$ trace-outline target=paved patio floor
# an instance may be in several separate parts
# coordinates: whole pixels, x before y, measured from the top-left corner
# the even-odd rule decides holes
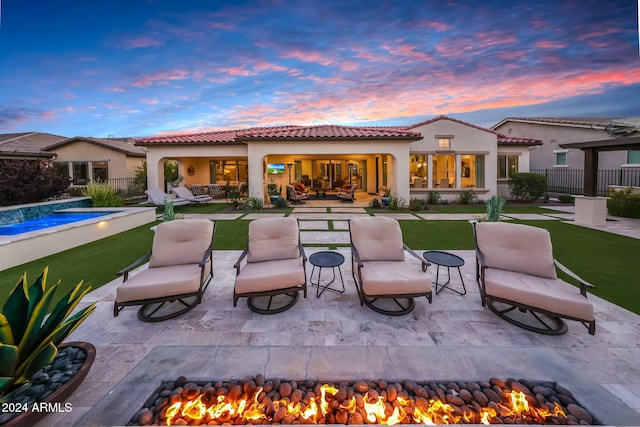
[[[364,377],[375,378],[427,380],[431,379],[486,380],[485,375],[554,380],[574,388],[579,400],[610,424],[640,426],[640,316],[594,296],[589,296],[596,309],[597,333],[591,337],[580,323],[570,321],[568,334],[555,337],[540,335],[520,329],[503,321],[482,306],[474,277],[474,251],[451,251],[466,259],[462,272],[467,291],[464,297],[444,289],[430,305],[425,298],[417,299],[414,313],[400,317],[384,316],[360,306],[348,261],[341,267],[346,287],[345,294],[326,292],[317,299],[314,288],[291,309],[281,314],[265,316],[250,312],[243,299],[235,309],[231,300],[236,269],[232,267],[241,251],[214,251],[215,276],[200,305],[180,318],[158,323],[143,323],[136,318],[136,308],[127,308],[115,319],[112,310],[117,280],[89,294],[82,304],[98,301],[96,312],[68,339],[92,342],[97,348],[96,360],[87,378],[68,401],[74,406],[72,412],[49,414],[37,427],[124,424],[163,379],[173,379],[181,373],[195,379],[226,379],[261,373],[280,377],[290,374],[291,379],[312,378],[326,374],[327,379]],[[323,241],[320,235],[325,231],[304,231],[317,241]],[[349,248],[340,248],[340,252],[349,260]],[[453,278],[454,287],[462,286],[456,273]],[[307,248],[307,256],[323,248]],[[340,220],[351,213],[339,213]],[[428,272],[436,277],[433,265]],[[614,410],[618,415],[605,416]]]

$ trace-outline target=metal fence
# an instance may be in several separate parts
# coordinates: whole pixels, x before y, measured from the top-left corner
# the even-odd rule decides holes
[[[147,198],[144,192],[146,189],[146,182],[144,186],[137,185],[134,178],[112,178],[105,181],[119,192],[125,200],[130,201]],[[77,196],[86,187],[83,185],[72,185],[64,196],[69,197]]]
[[[578,194],[584,194],[584,170],[580,169],[561,169],[545,169],[531,170],[532,173],[537,173],[543,175],[547,178],[547,191],[551,193]],[[640,187],[640,169],[635,168],[631,169],[602,169],[597,171],[597,196],[608,196],[608,186],[631,186]]]

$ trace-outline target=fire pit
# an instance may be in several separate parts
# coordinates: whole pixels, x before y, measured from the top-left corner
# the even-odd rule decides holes
[[[555,382],[492,378],[488,381],[429,381],[425,382],[403,381],[365,380],[336,382],[318,381],[293,381],[278,379],[266,379],[262,374],[229,381],[189,381],[184,377],[163,383],[134,415],[127,425],[209,425],[232,424],[505,424],[599,424],[589,412],[580,405],[570,391]]]

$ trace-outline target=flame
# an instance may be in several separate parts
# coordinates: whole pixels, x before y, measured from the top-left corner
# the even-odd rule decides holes
[[[413,423],[429,425],[471,423],[489,425],[499,415],[504,417],[509,416],[521,417],[528,415],[543,423],[548,417],[567,416],[556,402],[553,411],[544,406],[532,407],[523,392],[512,391],[504,396],[504,405],[498,404],[470,412],[467,407],[460,414],[460,409],[436,399],[428,399],[428,405],[423,402],[418,406],[414,401],[398,395],[394,402],[389,402],[381,395],[367,393],[362,397],[363,408],[358,408],[355,396],[343,402],[331,404],[339,389],[329,384],[325,384],[320,387],[320,396],[311,398],[308,402],[291,402],[287,398],[272,402],[272,408],[276,411],[284,407],[285,416],[294,419],[301,418],[312,424],[325,423],[325,416],[342,411],[351,414],[361,411],[366,423],[389,425]],[[220,395],[214,403],[206,404],[202,401],[203,394],[190,401],[177,402],[167,407],[165,413],[167,426],[173,425],[175,419],[179,417],[188,417],[194,420],[216,421],[220,423],[238,424],[242,420],[251,421],[264,420],[268,423],[274,419],[267,415],[267,405],[258,400],[263,388],[261,387],[250,396],[244,395],[235,401],[229,401],[227,396]]]

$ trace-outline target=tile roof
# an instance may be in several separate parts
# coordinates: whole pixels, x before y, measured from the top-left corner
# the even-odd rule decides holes
[[[528,138],[516,137],[508,137],[502,134],[498,134],[498,145],[522,145],[526,146],[541,145],[543,144],[541,140]]]
[[[596,127],[603,130],[607,124],[617,120],[616,118],[594,117],[589,118],[569,117],[562,118],[556,117],[509,117],[502,120],[491,128],[494,129],[509,121],[534,123],[582,127]]]
[[[81,141],[97,145],[121,152],[131,156],[140,157],[146,157],[146,151],[144,148],[134,145],[134,139],[130,138],[103,138],[85,137],[75,136],[77,137],[68,138],[50,145],[46,147],[46,150],[53,151],[58,147],[77,141]]]
[[[45,148],[47,146],[65,139],[67,137],[52,134],[36,132],[27,132],[24,133],[0,134],[0,154],[6,156],[21,156],[44,157],[53,157],[54,153],[47,152]]]
[[[431,119],[413,125],[407,126],[406,129],[412,129],[428,124],[436,122],[442,120],[447,120],[451,121],[468,126],[491,133],[498,135],[496,131],[486,128],[467,122],[457,119],[452,118],[445,115],[441,115]]]
[[[193,134],[161,136],[136,139],[136,145],[187,144],[238,144],[246,140],[271,140],[292,139],[321,140],[356,139],[405,139],[416,140],[421,138],[421,134],[397,127],[357,127],[333,125],[303,126],[291,125],[270,127],[255,127],[246,129],[218,131]]]

